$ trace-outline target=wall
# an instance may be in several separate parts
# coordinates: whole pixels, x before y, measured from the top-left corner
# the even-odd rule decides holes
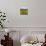
[[[24,3],[22,1],[24,0],[18,0],[20,1],[16,0],[0,0],[0,9],[5,12],[6,12],[7,17],[8,21],[6,25],[8,27],[46,27],[46,0],[27,0],[25,5],[21,3]],[[29,15],[27,16],[22,16],[20,15],[20,11],[19,11],[22,6],[23,8],[23,6],[28,8],[29,10]]]

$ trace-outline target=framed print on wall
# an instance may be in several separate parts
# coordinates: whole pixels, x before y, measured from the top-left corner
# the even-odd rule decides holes
[[[28,15],[28,9],[21,8],[20,11],[20,15]]]

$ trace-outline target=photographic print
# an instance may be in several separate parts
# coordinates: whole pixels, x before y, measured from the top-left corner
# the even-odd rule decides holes
[[[28,9],[20,9],[20,15],[28,15]]]

